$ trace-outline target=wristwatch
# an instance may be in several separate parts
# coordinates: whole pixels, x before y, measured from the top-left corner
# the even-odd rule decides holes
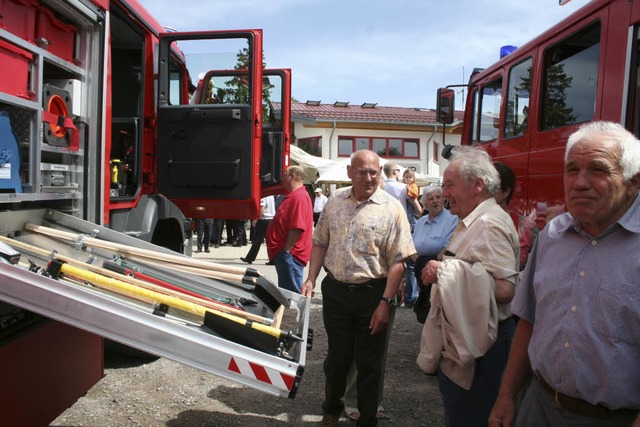
[[[381,301],[383,301],[387,303],[390,306],[394,305],[394,299],[383,296],[381,297]]]

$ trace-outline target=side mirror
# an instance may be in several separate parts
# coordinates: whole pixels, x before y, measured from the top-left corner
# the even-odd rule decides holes
[[[445,124],[449,124],[453,123],[454,119],[455,103],[455,91],[451,89],[445,88],[439,88],[437,91],[436,120],[436,121]]]
[[[454,148],[454,146],[450,144],[444,146],[441,153],[442,157],[448,160],[451,156]]]

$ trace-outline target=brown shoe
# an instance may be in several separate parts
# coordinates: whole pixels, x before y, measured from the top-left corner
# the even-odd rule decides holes
[[[320,423],[320,426],[325,427],[337,427],[339,424],[339,417],[334,416],[330,414],[325,414],[322,419]]]

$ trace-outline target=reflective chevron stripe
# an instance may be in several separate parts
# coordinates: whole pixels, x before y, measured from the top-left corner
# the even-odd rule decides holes
[[[239,358],[231,357],[228,369],[233,372],[235,372],[248,377],[254,378],[265,383],[272,385],[280,389],[291,391],[294,384],[295,377],[284,374],[276,370],[265,367]]]

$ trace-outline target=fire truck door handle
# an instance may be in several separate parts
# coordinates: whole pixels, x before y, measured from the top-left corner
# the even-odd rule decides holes
[[[190,112],[189,113],[190,118],[202,120],[237,120],[241,119],[241,110],[234,108],[230,109],[224,108],[226,109],[208,110],[204,110],[196,109]]]
[[[187,133],[184,129],[182,130],[174,130],[170,131],[170,136],[180,139],[186,139],[187,137]]]

